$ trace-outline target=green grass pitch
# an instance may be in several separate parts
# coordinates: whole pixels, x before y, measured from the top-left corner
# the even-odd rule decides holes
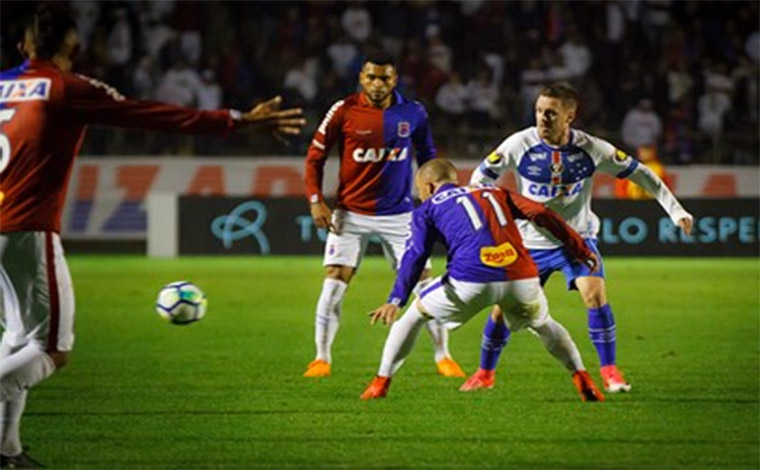
[[[757,259],[607,259],[608,293],[617,318],[619,363],[634,386],[630,394],[609,396],[606,403],[581,403],[565,370],[544,351],[538,339],[526,332],[515,333],[502,359],[495,389],[469,395],[456,390],[463,380],[436,376],[429,337],[423,332],[412,355],[395,379],[387,399],[365,403],[358,397],[377,369],[387,327],[369,324],[366,313],[386,299],[393,277],[384,259],[368,258],[348,292],[334,352],[332,378],[317,380],[300,377],[313,354],[314,307],[322,284],[320,257],[281,257],[187,258],[166,261],[132,257],[69,257],[77,298],[77,341],[69,367],[31,391],[21,431],[32,456],[54,468],[741,468],[758,468],[760,443],[759,380],[760,360],[759,303],[760,269]],[[185,327],[168,325],[154,311],[155,295],[164,283],[189,278],[207,292],[210,307],[204,321]],[[572,334],[598,384],[598,359],[586,334],[586,313],[577,294],[566,292],[561,275],[554,275],[547,288],[551,312]],[[477,367],[484,313],[451,335],[452,354],[469,374]],[[434,263],[440,272],[443,259]]]

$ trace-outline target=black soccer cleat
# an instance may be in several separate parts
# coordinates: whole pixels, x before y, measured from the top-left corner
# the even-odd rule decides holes
[[[45,468],[45,466],[39,462],[30,457],[26,452],[23,452],[16,456],[12,456],[0,455],[0,468],[5,469],[34,469]]]

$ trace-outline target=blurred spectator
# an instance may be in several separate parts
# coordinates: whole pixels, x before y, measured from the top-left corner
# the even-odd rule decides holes
[[[641,99],[636,107],[628,111],[624,119],[622,127],[622,138],[624,143],[631,149],[635,151],[642,147],[657,147],[662,130],[662,123],[660,118],[654,111],[651,99]]]
[[[126,8],[121,7],[114,10],[114,22],[109,33],[107,43],[108,57],[111,65],[118,66],[122,66],[128,63],[132,56],[133,43],[132,40],[132,33],[129,21],[127,17],[127,12]]]
[[[748,57],[756,64],[760,61],[760,33],[756,29],[748,36],[745,42],[745,52]]]
[[[154,58],[158,58],[163,47],[176,36],[176,32],[166,24],[156,19],[150,19],[142,34],[144,35],[143,42],[148,53]]]
[[[671,183],[667,177],[665,170],[665,166],[659,161],[656,147],[640,147],[637,152],[637,158],[640,163],[645,165],[657,175],[667,186],[671,186]],[[635,183],[628,179],[624,178],[620,179],[615,179],[614,197],[621,198],[638,200],[645,199],[653,199],[652,194]]]
[[[452,66],[452,54],[450,49],[443,41],[439,32],[439,27],[435,25],[432,25],[427,27],[428,51],[428,60],[430,64],[437,68],[442,72],[446,74],[450,73]]]
[[[153,94],[159,80],[159,70],[156,66],[154,59],[147,54],[140,58],[136,65],[132,75],[133,79],[132,88],[136,98],[145,100],[149,100],[153,98]],[[218,108],[209,108],[211,109],[219,109]]]
[[[568,70],[569,74],[568,79],[579,79],[584,76],[591,66],[592,60],[591,52],[586,45],[582,37],[575,26],[569,32],[567,41],[559,48],[559,52],[563,58],[563,62]]]
[[[341,36],[333,43],[327,48],[327,54],[332,62],[332,68],[336,75],[342,79],[347,79],[349,75],[351,65],[356,59],[358,55],[358,51],[355,45],[345,36]]]
[[[520,96],[522,112],[521,119],[522,124],[527,125],[533,122],[534,116],[534,104],[539,94],[541,88],[546,81],[547,75],[543,69],[543,64],[541,58],[537,56],[533,56],[529,59],[527,68],[522,71],[521,76]]]
[[[91,0],[81,0],[83,1],[72,2],[71,7],[72,13],[76,21],[80,39],[80,45],[83,52],[89,48],[91,37],[95,30],[100,16],[100,6],[98,2]]]
[[[471,126],[475,129],[481,129],[486,128],[492,124],[492,114],[499,98],[499,91],[492,77],[493,73],[487,67],[482,66],[478,71],[476,76],[468,82],[466,88],[469,99],[470,119]]]
[[[694,85],[694,81],[687,69],[687,66],[685,60],[680,60],[675,66],[668,70],[667,74],[668,94],[668,99],[670,103],[674,104],[682,102],[688,95],[691,91]]]
[[[163,76],[157,89],[155,98],[160,101],[182,106],[193,106],[197,104],[197,94],[201,84],[201,80],[197,72],[189,67],[186,62],[180,59]]]
[[[304,102],[309,103],[313,102],[318,93],[317,80],[318,67],[316,58],[309,58],[300,61],[299,65],[288,70],[285,76],[283,87],[287,89],[295,90],[299,94],[300,102]]]
[[[469,97],[467,89],[463,83],[458,73],[454,72],[450,75],[448,82],[441,86],[436,94],[435,101],[438,108],[445,113],[448,121],[455,127],[462,123],[462,119],[467,111]]]
[[[216,75],[213,70],[207,69],[202,72],[201,77],[202,79],[196,91],[197,99],[197,109],[209,110],[220,109],[222,106],[222,90],[216,80]]]
[[[353,39],[361,43],[365,42],[372,33],[372,21],[369,11],[361,4],[357,2],[352,2],[344,12],[341,18],[341,25],[346,33]]]
[[[724,90],[713,86],[708,86],[706,93],[699,98],[697,107],[699,116],[698,121],[699,129],[707,135],[710,139],[714,149],[718,146],[723,129],[724,117],[730,108],[730,100]]]

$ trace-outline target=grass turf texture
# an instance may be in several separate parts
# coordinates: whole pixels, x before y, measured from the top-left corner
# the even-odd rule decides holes
[[[436,376],[430,339],[423,330],[416,348],[394,381],[388,399],[366,403],[357,399],[376,370],[388,328],[369,325],[366,313],[385,299],[393,277],[385,261],[367,258],[345,299],[342,324],[333,351],[333,376],[323,381],[300,377],[312,357],[314,308],[322,284],[319,258],[188,258],[163,262],[135,257],[73,257],[68,258],[77,294],[77,342],[69,367],[31,391],[21,433],[33,456],[52,467],[127,468],[419,467],[436,468],[577,467],[592,468],[757,468],[759,443],[759,268],[757,260],[607,259],[608,293],[617,318],[619,362],[634,386],[631,394],[609,396],[606,403],[581,403],[565,370],[544,351],[537,338],[524,331],[513,335],[504,355],[494,390],[467,394],[456,390],[463,380]],[[169,325],[154,312],[155,295],[166,282],[189,279],[206,290],[210,308],[204,321],[185,327]],[[577,294],[565,292],[562,275],[555,275],[547,286],[551,313],[569,329],[599,385],[598,360],[586,332],[586,313]],[[484,313],[451,335],[452,353],[469,374],[477,367]]]

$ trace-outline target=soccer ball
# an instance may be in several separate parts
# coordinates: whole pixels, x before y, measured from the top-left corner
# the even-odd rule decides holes
[[[159,292],[156,304],[156,308],[159,315],[173,324],[184,325],[200,320],[205,314],[207,306],[207,302],[206,295],[196,286],[192,283],[187,281],[179,281],[168,284]]]

